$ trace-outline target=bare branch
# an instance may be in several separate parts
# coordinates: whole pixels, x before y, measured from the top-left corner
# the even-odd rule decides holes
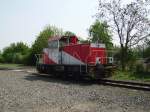
[[[140,38],[136,38],[138,39],[133,43],[131,43],[129,47],[131,47],[138,44],[140,41],[150,36],[150,34],[148,34]]]

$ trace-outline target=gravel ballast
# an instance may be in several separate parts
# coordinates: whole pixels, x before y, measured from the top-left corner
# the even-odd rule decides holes
[[[53,78],[45,76],[40,76],[30,73],[18,71],[14,71],[8,70],[9,71],[1,70],[0,71],[0,112],[150,112],[150,91],[142,91],[124,88],[105,86],[99,84],[87,83],[81,81],[79,82]]]

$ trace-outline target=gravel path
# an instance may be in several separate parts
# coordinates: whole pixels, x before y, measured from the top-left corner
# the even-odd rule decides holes
[[[30,73],[21,72],[17,71],[8,71],[0,70],[0,112],[150,112],[150,92],[148,91],[141,91],[115,87],[98,85],[98,84],[85,83],[80,81],[80,82],[67,81],[60,79],[55,79],[50,77],[40,76],[34,75]]]

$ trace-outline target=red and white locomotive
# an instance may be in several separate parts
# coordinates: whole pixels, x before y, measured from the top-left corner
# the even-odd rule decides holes
[[[49,38],[48,43],[48,48],[44,48],[43,51],[43,55],[42,53],[41,58],[38,58],[37,65],[36,64],[37,70],[41,73],[55,74],[64,75],[70,75],[79,77],[81,76],[85,76],[97,78],[101,78],[105,73],[108,68],[112,68],[113,62],[113,57],[109,57],[107,56],[107,52],[105,46],[105,44],[95,43],[89,43],[83,44],[78,43],[78,38],[75,36],[57,36]]]

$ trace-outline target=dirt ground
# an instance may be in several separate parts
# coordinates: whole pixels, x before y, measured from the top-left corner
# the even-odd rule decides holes
[[[0,112],[150,112],[150,91],[142,91],[123,88],[107,86],[97,84],[89,83],[82,81],[65,80],[46,76],[37,75],[32,73],[33,70],[27,73],[27,72],[7,70],[0,70]]]

